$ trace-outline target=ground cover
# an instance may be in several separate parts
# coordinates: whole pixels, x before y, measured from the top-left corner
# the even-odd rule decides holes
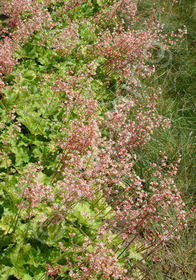
[[[0,102],[1,132],[0,138],[1,154],[0,176],[1,184],[0,226],[1,242],[0,271],[3,279],[148,279],[152,279],[160,271],[159,279],[172,276],[171,269],[176,269],[175,262],[168,264],[167,257],[174,247],[184,250],[191,246],[186,236],[194,217],[194,207],[192,201],[187,203],[183,176],[177,181],[176,176],[181,160],[187,162],[188,154],[177,148],[176,133],[172,123],[175,119],[170,114],[174,107],[162,108],[162,85],[164,90],[169,87],[156,77],[162,76],[162,68],[169,75],[168,65],[173,65],[174,48],[183,41],[187,33],[187,26],[171,30],[164,29],[164,8],[158,4],[151,7],[152,2],[122,1],[62,1],[58,0],[38,1],[14,1],[3,1],[5,17],[1,20],[0,67],[0,75],[1,98]],[[192,278],[195,268],[189,271],[178,266],[173,274]],[[188,241],[185,248],[175,245],[183,238]],[[177,1],[167,1],[167,7],[178,5]],[[192,134],[188,136],[192,147]],[[164,267],[160,270],[160,259]],[[179,190],[182,182],[182,196]],[[193,187],[189,188],[194,197]],[[176,120],[180,113],[178,109]]]

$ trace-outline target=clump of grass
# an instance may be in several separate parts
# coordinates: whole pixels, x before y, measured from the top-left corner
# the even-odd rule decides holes
[[[191,0],[181,0],[172,7],[166,0],[165,13],[158,15],[159,21],[164,25],[165,33],[169,34],[173,31],[176,32],[186,24],[187,30],[187,34],[176,44],[170,47],[169,51],[164,53],[163,59],[158,61],[155,65],[156,69],[154,75],[144,82],[154,87],[161,85],[162,91],[158,107],[159,113],[163,115],[171,120],[171,127],[170,131],[158,130],[154,133],[150,142],[146,145],[141,157],[136,166],[140,171],[141,179],[147,170],[149,159],[156,158],[160,150],[164,150],[168,156],[168,160],[171,161],[180,153],[182,158],[176,180],[176,184],[181,193],[183,199],[189,210],[196,202],[196,194],[195,190],[196,180],[195,164],[196,160],[196,143],[195,139],[196,131],[196,97],[195,99],[196,77],[195,55],[196,53],[195,43],[196,27],[196,10],[195,1]],[[167,279],[189,279],[191,280],[196,279],[196,274],[195,265],[196,261],[195,256],[195,225],[193,220],[183,232],[181,239],[177,241],[173,241],[166,245],[164,249],[160,250],[160,261],[147,260],[146,265],[146,269],[145,276],[141,279],[154,279],[158,280]],[[142,14],[144,20],[153,1],[141,1],[138,7],[138,13]],[[164,67],[162,67],[168,58],[170,51],[171,61]],[[163,1],[157,1],[160,6]]]
[[[166,244],[161,256],[160,261],[156,262],[151,261],[148,265],[149,265],[148,269],[146,273],[145,279],[154,279],[158,280],[169,279],[174,279],[183,280],[185,279],[194,280],[196,276],[196,268],[195,270],[196,257],[195,234],[196,230],[195,221],[193,220],[184,231],[180,239],[181,240],[176,240],[170,244]]]
[[[195,148],[196,122],[196,112],[195,83],[196,73],[195,59],[196,49],[195,47],[196,23],[194,0],[181,0],[172,7],[166,0],[165,13],[158,16],[161,24],[165,24],[164,29],[166,34],[171,34],[172,31],[176,32],[186,24],[187,30],[187,34],[176,44],[169,48],[169,52],[164,52],[162,61],[160,58],[155,65],[155,72],[153,76],[145,82],[150,85],[155,87],[161,85],[162,91],[162,95],[159,101],[159,113],[160,113],[171,120],[171,130],[168,132],[157,132],[149,145],[151,145],[147,157],[152,153],[158,152],[161,147],[167,150],[174,157],[177,152],[182,155],[182,159],[177,179],[179,188],[185,200],[190,206],[196,202],[195,186],[196,182],[195,162],[196,158]],[[145,19],[146,9],[148,8],[152,1],[141,1],[139,7],[139,12],[143,13]],[[170,55],[170,62],[164,66],[165,61],[169,60],[168,55]],[[158,1],[158,5],[162,5],[162,1]],[[192,203],[190,202],[191,197]]]

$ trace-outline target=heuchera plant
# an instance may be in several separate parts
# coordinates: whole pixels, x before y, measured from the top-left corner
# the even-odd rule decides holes
[[[174,181],[180,156],[173,163],[169,163],[166,155],[162,152],[155,162],[149,163],[148,178],[140,178],[134,165],[156,129],[167,129],[171,126],[169,120],[159,115],[156,108],[161,90],[145,86],[144,78],[153,74],[155,67],[147,63],[155,41],[165,49],[175,42],[174,38],[182,37],[186,30],[180,30],[178,35],[172,34],[172,40],[163,34],[163,28],[152,15],[141,30],[135,30],[134,26],[137,22],[137,7],[134,1],[126,0],[101,2],[103,1],[14,1],[5,2],[5,12],[9,19],[7,28],[1,28],[2,33],[0,50],[1,92],[1,149],[3,190],[0,195],[4,200],[0,226],[3,240],[7,242],[3,250],[1,270],[4,280],[12,275],[19,279],[43,279],[47,277],[58,279],[130,279],[137,262],[144,262],[151,255],[155,261],[159,258],[160,247],[175,238],[180,238],[180,233],[187,225],[190,214],[185,211],[185,206]],[[9,194],[12,207],[7,205],[6,194]]]

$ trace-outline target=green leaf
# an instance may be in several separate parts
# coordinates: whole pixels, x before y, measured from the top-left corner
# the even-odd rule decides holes
[[[23,56],[27,58],[33,58],[37,57],[36,47],[37,46],[30,43],[26,43],[23,47],[23,52],[24,50]]]
[[[24,79],[32,81],[33,80],[36,78],[36,73],[33,71],[29,70],[27,71],[23,73],[22,72],[22,76]]]
[[[97,3],[101,8],[105,2],[104,0],[97,0]]]
[[[48,184],[50,183],[50,179],[42,172],[39,172],[39,183]]]
[[[10,229],[10,225],[11,225],[13,221],[13,217],[9,216],[6,215],[6,216],[3,215],[0,221],[0,229],[4,231],[8,231]]]
[[[30,279],[32,280],[32,276],[31,278],[30,275],[25,273],[24,269],[14,267],[10,267],[6,266],[5,268],[4,266],[4,270],[1,276],[1,280],[9,280],[7,279],[11,276],[16,278],[17,279],[21,279],[30,280]]]
[[[18,147],[16,146],[12,148],[12,150],[15,154],[15,165],[17,166],[21,166],[25,161],[25,163],[29,162],[29,157],[26,149],[24,148],[26,147]]]
[[[92,228],[98,227],[96,222],[91,220],[90,217],[95,217],[96,215],[96,213],[90,209],[90,204],[87,202],[82,202],[84,203],[79,203],[74,207],[73,216],[77,218],[78,223],[81,224],[89,226]]]
[[[25,265],[23,264],[28,264],[35,265],[34,257],[33,255],[33,251],[35,251],[34,247],[33,249],[30,243],[26,243],[28,244],[19,244],[15,247],[10,255],[10,259],[12,263],[15,267],[22,267]]]
[[[138,244],[133,244],[130,246],[129,253],[129,258],[133,259],[134,260],[141,260],[142,259],[142,255],[138,252],[137,251]]]
[[[23,277],[24,280],[32,280],[32,276],[31,276],[28,274],[24,274]]]
[[[17,119],[29,130],[31,134],[36,135],[45,135],[45,131],[43,121],[41,118],[36,118],[32,116],[25,115],[25,111],[24,113],[23,111],[22,116]]]

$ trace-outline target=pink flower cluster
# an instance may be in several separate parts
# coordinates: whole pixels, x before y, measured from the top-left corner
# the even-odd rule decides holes
[[[123,17],[130,21],[131,19],[133,23],[137,9],[137,5],[131,0],[122,0],[118,1],[114,0],[111,6],[103,11],[105,20],[109,20],[111,23],[111,20],[115,18],[116,14],[117,15],[121,18],[122,16],[122,20],[123,22]],[[106,6],[105,4],[104,6]]]
[[[5,13],[8,17],[8,25],[11,30],[7,36],[1,40],[0,45],[0,77],[3,75],[8,75],[12,73],[13,67],[17,62],[17,60],[13,55],[14,51],[21,46],[21,44],[25,43],[28,39],[35,31],[39,31],[44,25],[50,28],[54,27],[53,26],[51,17],[47,9],[43,10],[43,5],[31,0],[16,0],[8,1],[4,0],[0,2],[5,8]],[[5,28],[1,31],[7,33],[7,30]]]
[[[89,93],[83,85],[87,78],[88,74],[81,76],[68,77],[64,82],[60,77],[55,81],[53,89],[56,95],[64,93],[65,102],[63,106],[65,114],[64,121],[64,126],[61,131],[62,135],[56,143],[56,148],[60,147],[64,151],[58,156],[62,166],[59,170],[64,178],[56,183],[58,194],[65,208],[69,209],[70,205],[86,199],[96,200],[97,196],[104,195],[105,199],[112,207],[114,215],[108,222],[108,228],[119,231],[124,241],[136,238],[140,240],[140,233],[144,231],[143,245],[147,248],[157,248],[157,244],[168,242],[171,238],[178,237],[180,230],[187,226],[187,214],[184,210],[184,204],[173,179],[177,171],[177,163],[167,165],[167,159],[164,154],[159,160],[160,164],[152,164],[152,170],[148,171],[152,175],[148,190],[143,189],[145,181],[140,178],[133,169],[136,160],[135,149],[142,149],[157,127],[161,125],[165,128],[169,127],[169,121],[156,114],[156,100],[161,91],[150,88],[143,91],[143,104],[129,95],[125,98],[120,95],[113,109],[100,118],[96,111],[97,103],[89,97]],[[93,263],[98,260],[91,254],[80,264],[81,268],[79,273],[71,271],[70,276],[74,279],[90,279],[92,271],[86,266],[85,262]],[[125,176],[129,176],[128,183],[123,191],[118,186]],[[70,120],[71,113],[74,108],[78,116]],[[175,214],[171,221],[168,213],[172,208]],[[123,244],[120,244],[118,250],[123,251]],[[105,251],[95,243],[96,248]],[[98,269],[103,270],[103,266],[99,265]],[[155,229],[153,223],[157,223]],[[102,133],[108,136],[103,137]],[[103,275],[107,275],[106,270]]]
[[[56,144],[56,148],[60,147],[64,152],[58,155],[62,165],[61,170],[64,178],[61,182],[57,182],[60,188],[60,195],[64,197],[63,199],[73,200],[81,199],[87,197],[95,198],[95,192],[101,188],[101,184],[103,180],[99,174],[102,170],[106,170],[107,164],[107,152],[103,155],[98,149],[97,145],[102,146],[104,141],[101,136],[97,122],[96,122],[95,108],[96,102],[91,99],[87,100],[86,98],[78,97],[77,104],[74,109],[78,108],[77,113],[80,119],[76,119],[71,122],[68,127],[63,127],[61,131],[63,136]],[[81,168],[85,170],[85,175],[80,172]],[[66,122],[67,118],[65,117],[64,121]],[[69,108],[70,112],[71,108]],[[97,121],[99,121],[98,117]]]
[[[46,265],[47,273],[46,271],[47,276],[51,276],[52,280],[53,279],[55,278],[52,276],[58,275],[59,275],[59,274],[61,270],[61,265],[57,265],[55,269],[53,268],[48,264]]]
[[[113,34],[108,30],[101,32],[98,38],[97,44],[95,44],[95,49],[92,50],[96,53],[108,59],[105,65],[110,71],[115,70],[123,77],[123,76],[127,77],[132,75],[132,69],[129,70],[127,67],[129,65],[137,65],[138,71],[140,68],[140,74],[146,66],[143,65],[144,59],[144,53],[149,47],[151,42],[156,39],[156,34],[153,34],[151,30],[147,31],[129,31],[131,30],[125,32],[122,27],[120,34],[119,31],[114,29]]]
[[[32,35],[34,31],[37,31],[41,29],[43,23],[48,27],[52,28],[53,27],[52,20],[49,13],[47,9],[43,10],[43,5],[31,0],[13,0],[8,3],[5,4],[6,9],[5,12],[9,17],[9,24],[11,28],[12,32],[11,36],[13,41],[18,44],[19,43],[23,43]],[[23,16],[24,18],[21,17]]]
[[[59,32],[57,28],[56,34],[57,33],[52,40],[51,45],[51,47],[56,48],[57,52],[64,56],[64,55],[68,55],[70,54],[72,50],[79,41],[78,26],[78,24],[73,22],[71,22],[67,27],[60,31]]]
[[[96,44],[87,46],[92,61],[76,74],[71,67],[65,78],[58,76],[51,87],[57,100],[61,102],[59,111],[63,113],[60,132],[54,138],[55,149],[59,152],[58,157],[58,178],[52,186],[40,183],[40,173],[42,168],[39,164],[35,166],[29,165],[24,176],[19,179],[15,192],[21,200],[17,207],[28,209],[28,219],[32,216],[34,209],[42,203],[48,203],[49,199],[54,202],[51,208],[59,211],[55,217],[54,223],[66,217],[66,211],[79,202],[87,200],[96,204],[100,197],[111,207],[109,211],[113,212],[113,218],[108,219],[104,229],[99,229],[96,242],[86,238],[81,247],[72,251],[76,253],[77,268],[67,258],[67,262],[70,269],[69,276],[73,279],[114,279],[128,280],[125,270],[118,265],[118,256],[122,254],[127,242],[142,241],[146,249],[166,243],[172,238],[177,237],[181,229],[186,228],[187,222],[187,216],[181,196],[174,183],[174,177],[177,171],[177,162],[169,165],[164,154],[159,158],[157,163],[153,163],[149,171],[149,178],[144,179],[140,178],[134,168],[137,159],[136,152],[140,153],[152,136],[155,130],[161,125],[165,129],[170,127],[169,120],[158,115],[156,111],[156,99],[160,93],[160,89],[156,90],[151,88],[131,87],[134,80],[136,85],[139,78],[135,76],[145,77],[153,71],[146,66],[144,54],[148,53],[152,41],[157,38],[160,30],[153,18],[149,19],[153,26],[145,31],[125,31],[123,24],[123,19],[119,19],[119,26],[112,31],[100,29]],[[40,5],[31,0],[19,1],[14,0],[7,5],[7,13],[10,17],[9,22],[12,32],[9,38],[5,38],[1,46],[0,61],[0,69],[3,75],[9,75],[15,62],[11,54],[16,45],[12,47],[13,42],[23,44],[34,31],[40,30],[44,24],[49,27],[53,26],[49,13]],[[130,91],[126,90],[125,94],[120,90],[116,91],[115,104],[110,111],[99,110],[93,90],[92,76],[96,74],[96,70],[99,63],[95,60],[100,57],[106,60],[104,67],[113,73],[118,73],[119,81],[124,82],[128,77],[134,75],[128,84]],[[68,26],[61,31],[57,28],[53,38],[49,37],[51,47],[56,48],[57,52],[65,56],[70,54],[80,40],[77,21],[70,21]],[[124,17],[129,12],[128,18],[135,18],[136,6],[132,1],[114,1],[111,11],[105,9],[105,18],[111,19],[115,14]],[[107,246],[103,241],[104,237],[110,244],[109,230],[120,233],[122,241],[116,249],[119,255],[114,252],[114,248]],[[46,273],[52,277],[60,273],[61,267],[52,268],[48,263]],[[64,5],[67,11],[83,3],[75,0]],[[98,213],[99,217],[103,221],[107,219],[107,214]],[[133,75],[128,65],[137,68]],[[20,18],[26,11],[31,11],[24,19]],[[93,21],[97,21],[99,30],[99,18],[96,14]],[[62,212],[57,202],[64,206]],[[6,60],[2,60],[1,54],[6,55]],[[21,129],[17,123],[13,129]],[[14,118],[13,110],[9,117]],[[46,76],[45,83],[50,79]],[[174,215],[168,215],[172,210]],[[123,183],[127,177],[127,184]],[[61,244],[61,251],[65,250]],[[92,246],[93,250],[88,249]]]
[[[21,200],[19,204],[17,204],[18,209],[19,208],[24,208],[28,209],[28,218],[30,218],[31,217],[33,213],[33,209],[37,207],[40,202],[48,202],[48,200],[53,200],[53,196],[54,196],[53,192],[52,187],[39,182],[40,177],[39,173],[42,167],[38,164],[37,166],[33,166],[32,164],[29,164],[27,168],[25,176],[21,177],[16,185],[15,193],[19,198],[20,196]]]
[[[6,37],[0,43],[0,77],[3,75],[7,75],[11,74],[12,70],[13,70],[13,66],[15,65],[17,61],[13,56],[14,45],[12,40],[10,38]]]
[[[113,250],[108,248],[103,242],[99,242],[94,245],[91,241],[86,238],[81,249],[81,253],[74,254],[77,261],[77,270],[68,259],[68,264],[70,268],[69,276],[73,279],[78,279],[82,280],[89,279],[95,279],[95,277],[106,280],[111,278],[121,280],[127,280],[130,278],[125,277],[126,270],[120,267],[117,263],[117,258]],[[93,251],[87,249],[93,244]]]

